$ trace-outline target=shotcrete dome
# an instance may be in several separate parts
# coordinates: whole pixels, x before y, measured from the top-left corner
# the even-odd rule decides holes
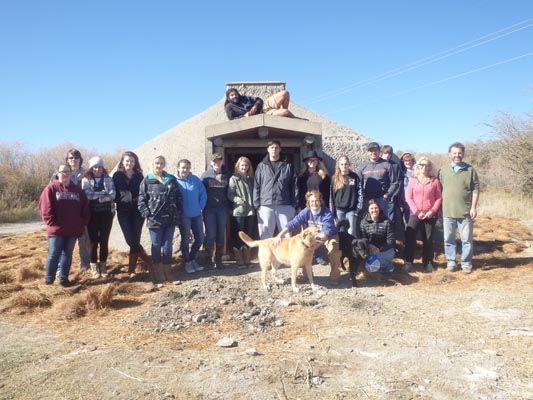
[[[198,176],[205,170],[208,164],[207,156],[212,150],[212,143],[206,139],[205,127],[228,121],[224,108],[225,96],[225,90],[230,87],[235,87],[243,95],[257,96],[266,99],[271,95],[285,88],[285,84],[281,82],[270,82],[268,83],[228,83],[225,89],[221,88],[223,98],[206,110],[155,137],[134,150],[138,155],[146,175],[149,171],[153,158],[159,155],[165,156],[167,163],[166,169],[168,173],[176,174],[177,161],[184,158],[190,160],[192,173]],[[291,102],[288,109],[297,116],[322,125],[322,148],[315,149],[323,154],[324,162],[330,173],[334,172],[335,160],[341,155],[347,155],[354,169],[366,158],[366,152],[365,145],[374,140],[360,134],[356,131]],[[126,251],[128,247],[124,239],[117,220],[115,220],[110,240],[110,247]],[[143,236],[143,246],[149,251],[150,246],[146,227]],[[174,249],[178,249],[177,243]]]

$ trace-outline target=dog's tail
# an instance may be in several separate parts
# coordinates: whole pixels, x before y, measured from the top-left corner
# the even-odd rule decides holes
[[[343,232],[348,232],[350,225],[349,221],[346,219],[341,219],[336,222],[336,227],[338,231]]]
[[[239,231],[238,234],[240,238],[247,246],[252,247],[256,247],[258,246],[258,242],[249,237],[245,232],[241,231]]]

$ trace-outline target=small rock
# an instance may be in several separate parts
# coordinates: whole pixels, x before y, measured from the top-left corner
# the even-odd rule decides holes
[[[207,314],[203,313],[204,314],[198,314],[192,317],[192,321],[196,323],[200,323],[205,320],[207,319]]]
[[[320,376],[316,376],[312,378],[312,383],[317,386],[323,384],[325,380],[321,377]]]
[[[247,355],[256,356],[260,354],[255,348],[249,348],[245,350],[245,354]]]
[[[237,342],[234,339],[225,337],[219,340],[216,345],[218,347],[228,348],[237,346]]]

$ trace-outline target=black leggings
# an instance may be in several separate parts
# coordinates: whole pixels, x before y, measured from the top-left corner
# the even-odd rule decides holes
[[[91,243],[91,263],[102,262],[106,262],[108,255],[108,243],[113,221],[114,214],[105,212],[107,213],[92,213],[87,227],[89,236]],[[99,258],[98,255],[98,249],[99,251]]]
[[[406,236],[404,257],[407,262],[413,262],[416,245],[416,235],[418,230],[420,230],[423,243],[423,265],[426,266],[433,258],[433,236],[436,219],[435,217],[429,219],[421,220],[415,215],[411,215],[409,218],[408,224],[406,228]]]

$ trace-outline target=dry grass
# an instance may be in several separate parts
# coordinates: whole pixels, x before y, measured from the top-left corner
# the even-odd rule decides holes
[[[32,260],[26,265],[24,265],[15,271],[16,281],[18,282],[22,282],[36,280],[43,276],[43,265],[42,261],[38,260]]]
[[[524,220],[529,222],[533,221],[533,198],[520,194],[509,193],[502,191],[485,191],[480,194],[479,209],[479,214],[483,216],[499,216]]]
[[[13,292],[13,294],[10,298],[8,303],[4,310],[19,309],[31,309],[45,307],[49,307],[53,304],[53,300],[50,295],[38,289],[24,289],[24,290]]]
[[[108,284],[102,287],[91,288],[80,295],[64,299],[55,303],[53,309],[54,314],[58,318],[69,320],[77,319],[87,315],[92,312],[104,310],[110,307],[114,296],[115,288],[115,284]]]
[[[115,284],[108,284],[103,287],[90,289],[87,294],[87,310],[99,310],[107,308],[111,306],[112,301],[115,291]]]
[[[3,285],[8,284],[14,282],[16,278],[12,271],[8,270],[0,270],[0,285]]]
[[[143,295],[152,291],[152,285],[141,282],[137,282],[133,283],[123,283],[117,286],[115,292],[117,295],[130,296],[134,297],[138,296]]]
[[[12,296],[12,293],[20,291],[21,291],[25,288],[23,286],[17,283],[2,283],[0,286],[0,299],[4,299],[9,297]]]

